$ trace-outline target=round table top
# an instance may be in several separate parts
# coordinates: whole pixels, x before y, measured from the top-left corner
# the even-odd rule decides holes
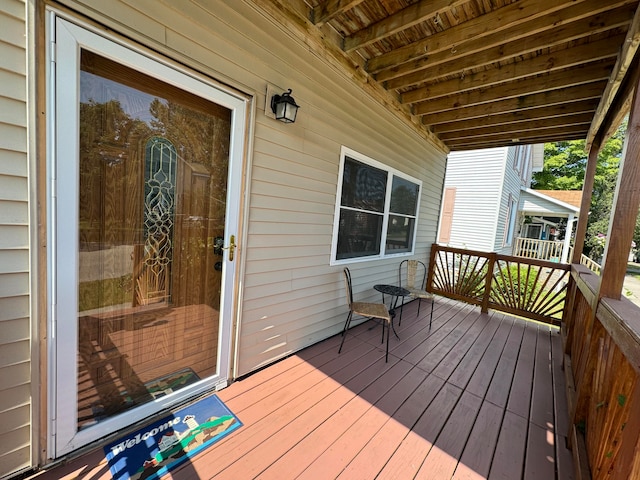
[[[378,291],[384,294],[392,295],[397,296],[407,296],[411,294],[407,289],[393,285],[385,284],[376,284],[373,288]]]

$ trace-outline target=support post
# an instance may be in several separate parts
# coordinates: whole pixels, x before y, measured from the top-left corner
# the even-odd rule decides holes
[[[595,176],[597,163],[597,159],[600,148],[600,143],[594,140],[589,151],[588,157],[588,161],[585,173],[578,224],[574,240],[574,248],[571,263],[579,264],[581,259],[586,233],[589,213],[591,206],[591,202]]]
[[[565,235],[564,241],[562,249],[562,253],[560,263],[567,263],[570,246],[570,242],[573,231],[573,225],[575,218],[574,214],[569,214]]]
[[[605,249],[598,298],[605,297],[620,300],[624,281],[628,264],[628,256],[633,237],[636,220],[640,203],[640,100],[637,82],[633,97],[624,148],[620,166]]]

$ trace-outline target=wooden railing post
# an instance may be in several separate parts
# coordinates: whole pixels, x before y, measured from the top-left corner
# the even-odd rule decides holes
[[[485,280],[485,285],[481,308],[482,313],[488,313],[488,308],[491,292],[493,273],[496,260],[496,253],[493,252],[488,254],[487,273]]]

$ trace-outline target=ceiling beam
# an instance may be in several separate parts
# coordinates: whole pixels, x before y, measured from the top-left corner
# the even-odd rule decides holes
[[[592,117],[592,113],[584,113],[577,115],[561,116],[550,119],[542,119],[531,121],[517,121],[506,124],[494,125],[486,126],[484,121],[477,122],[476,128],[438,133],[439,138],[447,143],[452,140],[458,140],[468,138],[486,137],[501,134],[507,132],[523,132],[538,131],[542,129],[558,129],[578,125],[584,130],[588,129]]]
[[[441,51],[454,50],[457,44],[467,41],[475,41],[480,45],[485,37],[526,22],[532,19],[544,16],[566,7],[566,2],[558,0],[521,0],[442,31],[434,34],[424,39],[373,58],[367,62],[367,71],[373,73]],[[575,0],[573,4],[587,0]]]
[[[508,136],[503,137],[505,138],[480,141],[475,142],[471,141],[451,142],[447,144],[452,151],[461,150],[481,149],[506,146],[511,145],[521,145],[543,143],[549,142],[548,137],[544,136],[535,136],[519,138],[511,138]],[[566,141],[584,139],[585,131],[575,133],[568,133],[564,135],[559,134],[554,136],[554,141]]]
[[[423,121],[426,125],[445,123],[463,119],[480,118],[496,114],[514,112],[535,108],[541,105],[550,106],[592,99],[599,99],[607,81],[599,81],[591,84],[559,89],[531,95],[496,101],[487,104],[465,107],[424,116]]]
[[[561,119],[565,117],[577,116],[583,114],[593,115],[598,103],[598,99],[582,100],[563,104],[533,108],[525,110],[501,114],[487,115],[480,119],[476,118],[437,124],[431,126],[433,132],[439,136],[444,133],[451,132],[463,132],[484,127],[506,128],[509,124],[519,122],[527,122],[531,123],[537,120]]]
[[[348,52],[358,49],[416,25],[429,20],[434,20],[434,23],[438,23],[438,15],[467,2],[469,0],[421,0],[376,23],[369,27],[361,30],[344,39],[344,50]]]
[[[549,28],[530,36],[519,35],[514,32],[503,32],[486,38],[487,43],[469,42],[456,46],[454,51],[439,52],[426,57],[376,74],[376,80],[385,82],[386,89],[397,89],[428,82],[492,64],[505,58],[517,57],[592,35],[627,26],[634,12],[633,7],[628,5],[606,13],[575,19],[580,13],[584,14],[588,12],[586,4],[580,4],[576,6],[558,13],[558,17],[565,13],[568,17],[571,9],[571,21],[560,25],[556,23],[547,23],[547,19],[536,19],[531,26],[539,28],[545,26]],[[507,34],[512,35],[516,40],[504,42]],[[519,25],[518,30],[525,30]]]
[[[618,45],[625,36],[621,35],[610,39],[606,39],[587,44],[583,44],[573,48],[541,55],[530,60],[518,61],[514,63],[468,75],[459,78],[430,85],[407,92],[400,96],[401,103],[413,103],[461,93],[466,91],[489,87],[508,81],[512,81],[582,65],[591,62],[615,58],[618,52]]]
[[[525,142],[531,138],[547,137],[550,135],[565,138],[568,136],[580,136],[584,137],[588,129],[588,123],[584,124],[556,127],[552,127],[535,130],[509,130],[488,135],[476,137],[463,137],[454,139],[450,139],[445,143],[449,144],[456,143],[458,144],[465,143],[490,142],[495,141],[509,141],[515,139],[521,142]]]
[[[328,0],[311,9],[311,21],[317,26],[321,26],[335,17],[355,7],[365,0]]]
[[[594,139],[598,134],[600,129],[606,118],[620,88],[623,83],[628,71],[637,52],[640,44],[640,6],[633,17],[633,21],[627,32],[627,36],[615,66],[611,74],[611,81],[607,84],[586,139],[586,148],[588,152]]]
[[[514,98],[519,99],[533,96],[536,94],[585,85],[585,87],[599,81],[608,79],[613,62],[600,62],[542,75],[524,80],[504,83],[493,87],[479,89],[434,100],[428,100],[413,104],[413,114],[418,115],[425,115],[454,109],[458,109],[462,106],[468,107],[476,105],[489,104],[493,102]]]

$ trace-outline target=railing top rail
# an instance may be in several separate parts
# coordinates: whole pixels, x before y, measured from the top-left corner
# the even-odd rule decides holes
[[[517,237],[517,240],[523,242],[539,243],[558,244],[563,244],[564,242],[560,240],[548,240],[536,239],[524,237]]]
[[[496,260],[502,260],[511,262],[516,263],[524,264],[533,265],[545,268],[549,268],[557,270],[569,271],[571,267],[570,264],[566,264],[562,263],[543,260],[531,258],[516,256],[505,255],[501,254],[496,254]]]
[[[566,264],[543,260],[517,256],[498,254],[494,252],[490,252],[451,247],[434,244],[432,248],[435,247],[435,251],[442,251],[460,254],[464,255],[477,256],[486,258],[493,257],[497,260],[509,261],[514,263],[527,264],[548,268],[567,271],[570,270],[570,264]]]
[[[461,248],[445,246],[437,244],[433,244],[432,247],[439,251],[444,251],[468,255],[474,255],[478,256],[487,257],[495,254],[495,253],[483,251],[476,250],[472,250]]]

